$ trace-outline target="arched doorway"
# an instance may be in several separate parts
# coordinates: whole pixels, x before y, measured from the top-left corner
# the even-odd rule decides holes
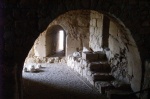
[[[47,30],[46,35],[46,46],[47,44],[46,51],[46,56],[48,57],[57,56],[61,57],[65,56],[65,54],[66,50],[65,52],[66,46],[66,35],[65,31],[61,26],[57,25],[51,27]]]
[[[82,52],[84,48],[90,49],[88,48],[92,49],[92,54],[101,51],[103,51],[106,55],[111,67],[111,72],[115,79],[125,83],[130,84],[133,89],[134,90],[138,90],[140,86],[141,74],[136,72],[140,72],[141,68],[141,62],[138,50],[129,30],[125,27],[123,23],[116,18],[108,14],[102,14],[96,11],[88,10],[76,10],[74,11],[70,11],[60,16],[55,20],[51,23],[49,25],[47,29],[43,32],[39,38],[40,40],[43,36],[44,37],[46,42],[42,43],[45,49],[45,57],[44,55],[45,60],[42,62],[48,62],[47,56],[50,56],[55,54],[59,52],[59,47],[60,43],[58,39],[61,36],[57,36],[60,34],[59,30],[65,30],[66,34],[66,43],[65,41],[66,47],[66,57],[70,56],[71,55],[78,49]],[[72,65],[77,66],[80,61],[81,60],[75,61],[77,60],[73,61]],[[33,48],[35,49],[39,48],[37,46],[42,45],[39,41],[35,47]],[[46,45],[48,47],[45,47],[45,43]],[[63,45],[63,50],[65,49]],[[35,55],[39,55],[37,54],[35,53]],[[82,71],[81,69],[80,72]]]

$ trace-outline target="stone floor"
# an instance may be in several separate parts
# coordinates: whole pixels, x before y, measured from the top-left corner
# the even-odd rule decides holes
[[[77,72],[74,71],[64,64],[48,64],[44,63],[46,64],[42,64],[41,63],[42,67],[39,72],[32,73],[28,72],[23,72],[23,81],[24,95],[23,93],[24,99],[107,99],[106,96],[98,94],[100,93],[95,89],[92,86],[92,85],[83,78],[79,76]]]

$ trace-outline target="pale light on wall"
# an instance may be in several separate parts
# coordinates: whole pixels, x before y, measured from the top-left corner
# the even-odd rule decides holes
[[[64,32],[65,31],[61,30],[59,32],[59,45],[58,50],[60,51],[64,50]]]

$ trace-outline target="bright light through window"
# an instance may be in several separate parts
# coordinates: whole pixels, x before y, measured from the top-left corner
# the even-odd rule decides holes
[[[61,30],[59,32],[59,49],[58,47],[59,51],[60,51],[64,50],[64,32],[65,31]]]

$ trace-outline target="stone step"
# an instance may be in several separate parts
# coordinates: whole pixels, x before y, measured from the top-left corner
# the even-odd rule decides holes
[[[88,69],[91,71],[105,73],[110,73],[111,72],[111,68],[109,64],[107,63],[96,62],[92,62],[88,64]]]
[[[101,81],[97,81],[95,82],[95,86],[99,91],[100,93],[104,94],[111,90],[122,90],[128,92],[126,91],[131,92],[132,92],[132,90],[130,86],[130,84],[124,84],[117,87],[113,86],[112,82]]]
[[[96,81],[94,86],[95,86],[98,91],[102,94],[105,94],[106,90],[113,89],[114,89],[114,86],[110,83],[112,82],[100,81]]]
[[[91,52],[83,52],[82,55],[82,59],[88,60],[90,62],[94,61],[98,61],[98,54],[95,53],[95,54]]]
[[[99,60],[104,61],[102,60],[107,60],[106,54],[105,53],[101,51],[96,51],[98,52],[93,52],[94,54],[98,54],[98,56]]]
[[[92,74],[92,76],[88,76],[88,74],[85,78],[93,85],[95,85],[95,82],[100,81],[104,81],[109,82],[114,80],[114,77],[111,75],[106,75],[96,74]]]
[[[107,72],[103,73],[105,72],[100,72],[92,71],[88,69],[84,69],[86,70],[86,76],[90,76],[99,75],[111,75],[111,73],[105,73]]]
[[[82,59],[88,60],[89,62],[98,61],[107,60],[106,55],[105,53],[101,52],[83,52],[82,55]]]
[[[129,91],[119,90],[113,89],[115,90],[111,90],[107,92],[107,95],[108,99],[139,99],[133,94],[129,94],[133,91]]]
[[[130,91],[132,91],[132,89],[130,85],[131,84],[123,84],[117,87],[114,88],[117,90]]]
[[[105,75],[97,74],[95,75],[96,74],[92,75],[92,77],[94,81],[94,82],[99,81],[110,81],[114,80],[114,77],[111,75]]]

